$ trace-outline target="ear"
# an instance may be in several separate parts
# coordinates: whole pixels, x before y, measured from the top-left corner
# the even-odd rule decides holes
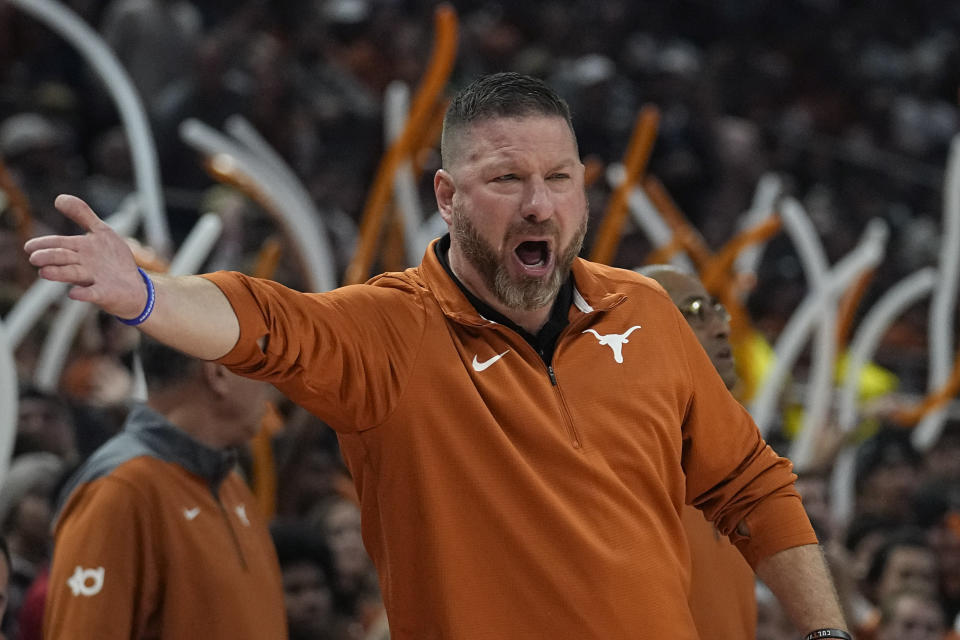
[[[452,223],[453,211],[453,198],[456,190],[456,186],[452,175],[443,169],[439,169],[435,174],[434,179],[434,189],[440,215],[444,221],[449,227]]]
[[[230,373],[223,365],[211,362],[204,362],[202,365],[202,376],[204,381],[213,393],[220,398],[229,395],[230,390],[229,379]]]

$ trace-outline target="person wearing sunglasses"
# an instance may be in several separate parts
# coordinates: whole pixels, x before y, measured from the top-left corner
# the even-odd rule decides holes
[[[681,515],[691,554],[691,584],[689,601],[695,624],[702,640],[733,638],[756,638],[757,604],[754,573],[736,547],[709,522],[698,509],[686,504]],[[657,264],[638,269],[640,273],[657,281],[664,289],[681,313],[703,347],[727,388],[732,389],[737,381],[730,341],[730,316],[726,309],[707,292],[698,278],[670,265]]]

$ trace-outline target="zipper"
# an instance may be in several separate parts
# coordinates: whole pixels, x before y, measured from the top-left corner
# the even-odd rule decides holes
[[[578,432],[575,426],[563,395],[558,383],[555,372],[552,366],[544,360],[543,353],[535,348],[525,340],[521,339],[521,343],[534,354],[537,360],[544,366],[554,392],[560,411],[565,430],[569,437],[573,448],[578,449],[582,448],[582,443]],[[504,327],[504,329],[509,331],[509,328]]]
[[[549,377],[560,407],[561,413],[573,447],[576,449],[582,448],[582,442],[566,403],[565,398],[559,386],[552,364],[547,364],[547,369]]]
[[[559,385],[552,363],[545,363],[541,355],[541,360],[546,366],[548,375],[558,401],[565,424],[573,447],[577,449],[582,448],[582,441],[566,402],[565,397]],[[596,312],[586,313],[580,318],[568,324],[557,338],[553,354],[555,359],[564,339],[576,329],[589,323],[590,319]],[[618,306],[621,301],[612,306]]]
[[[552,364],[545,361],[542,353],[521,337],[521,342],[533,351],[539,361],[545,365],[546,371],[557,400],[565,427],[574,449],[581,449],[583,445],[560,387]],[[565,336],[571,333],[572,328],[585,325],[600,312],[606,312],[622,304],[627,299],[621,295],[620,299],[602,309],[589,308],[585,310],[577,304],[583,313],[582,317],[567,325],[558,337],[554,349],[553,356],[555,357]],[[515,333],[507,327],[486,319],[482,322],[478,322],[472,317],[462,317],[458,314],[452,314],[445,311],[446,316],[462,325],[492,329],[500,327]]]
[[[573,448],[582,449],[582,440],[571,415],[564,395],[560,387],[552,364],[545,361],[543,354],[526,341],[521,339],[522,343],[532,351],[540,362],[544,364],[559,407],[563,422]],[[590,311],[565,327],[557,339],[553,354],[555,358],[563,340],[574,329],[589,323],[590,319],[600,311],[606,311],[622,304],[623,298],[606,309]],[[492,322],[481,326],[493,329],[504,326]],[[461,324],[473,324],[467,323],[461,321]],[[502,327],[506,330],[510,328]]]

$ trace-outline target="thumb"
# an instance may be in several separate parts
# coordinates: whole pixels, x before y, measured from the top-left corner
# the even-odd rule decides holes
[[[60,194],[55,200],[54,204],[56,208],[68,218],[76,223],[82,228],[87,231],[93,231],[98,227],[105,224],[93,211],[86,202],[76,196],[65,194]]]

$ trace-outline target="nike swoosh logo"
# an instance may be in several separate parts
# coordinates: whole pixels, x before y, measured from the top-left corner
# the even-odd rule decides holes
[[[185,517],[188,521],[192,521],[199,515],[200,511],[199,506],[194,508],[190,509],[183,508],[183,513]]]
[[[473,359],[472,365],[474,370],[478,372],[482,372],[483,371],[492,365],[509,352],[509,348],[508,350],[487,360],[482,362],[478,361],[476,354]]]

